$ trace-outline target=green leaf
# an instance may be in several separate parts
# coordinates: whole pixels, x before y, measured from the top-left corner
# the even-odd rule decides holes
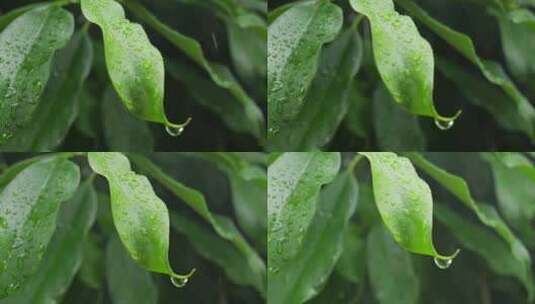
[[[220,237],[229,241],[243,254],[248,265],[255,273],[257,277],[265,278],[265,266],[264,262],[260,257],[250,246],[234,224],[229,218],[212,213],[209,209],[203,194],[196,190],[188,187],[177,181],[163,172],[159,167],[154,164],[147,158],[137,155],[131,155],[130,158],[141,170],[145,172],[182,200],[206,221],[211,224],[213,228]],[[261,284],[260,286],[256,286],[260,292],[265,293],[265,284]]]
[[[419,177],[409,159],[402,157],[398,157],[395,153],[385,152],[366,153],[361,152],[370,162],[374,196],[380,214],[385,224],[398,244],[405,249],[414,253],[431,256],[441,259],[450,260],[454,258],[458,252],[448,256],[444,256],[438,253],[434,247],[432,235],[432,217],[433,201],[431,191],[427,183]]]
[[[416,153],[412,153],[408,156],[416,166],[435,180],[463,203],[467,207],[472,210],[481,222],[490,227],[508,243],[512,254],[516,259],[520,261],[529,268],[531,264],[531,258],[525,246],[516,237],[502,219],[494,207],[488,204],[479,204],[473,199],[468,186],[465,180],[455,175],[451,174],[428,161],[420,155]]]
[[[164,106],[164,62],[161,54],[150,42],[143,28],[138,24],[132,23],[125,18],[125,13],[121,5],[113,0],[81,0],[82,12],[87,19],[100,27],[103,33],[106,62],[108,71],[112,84],[128,110],[141,119],[162,124],[180,134],[189,121],[179,125],[169,122],[166,116]]]
[[[535,217],[535,186],[535,168],[529,159],[519,153],[484,153],[483,156],[490,164],[493,171],[496,195],[498,199],[498,205],[500,210],[507,222],[534,244],[535,233],[530,223]]]
[[[128,111],[121,102],[119,97],[114,90],[109,87],[104,94],[101,109],[102,127],[106,143],[110,151],[122,151],[149,152],[154,151],[154,139],[150,129],[146,122],[138,120],[133,116]]]
[[[1,149],[5,151],[51,151],[60,144],[67,134],[79,110],[78,96],[82,86],[89,74],[92,65],[93,55],[93,47],[87,33],[83,30],[76,33],[66,47],[56,54],[53,72],[39,104],[36,109],[28,126],[18,131]]]
[[[344,125],[348,130],[358,137],[365,138],[369,138],[371,134],[373,117],[372,112],[373,101],[370,95],[373,94],[367,94],[367,91],[361,80],[357,78],[349,85],[348,102],[348,109],[345,118]]]
[[[359,284],[363,282],[366,270],[366,252],[365,241],[363,238],[363,233],[357,225],[353,223],[349,223],[343,234],[343,249],[336,265],[336,272],[348,281]],[[359,199],[361,196],[359,193]]]
[[[434,107],[433,100],[434,66],[433,51],[429,43],[420,35],[416,26],[410,17],[401,15],[396,12],[392,0],[351,0],[350,3],[354,10],[364,15],[369,19],[371,26],[373,49],[376,65],[383,81],[396,102],[404,108],[414,114],[431,117],[437,120],[450,123],[459,115],[460,111],[451,118],[440,116]]]
[[[120,238],[132,258],[146,270],[166,274],[178,282],[186,282],[193,272],[186,275],[179,275],[174,272],[168,259],[169,241],[169,217],[166,205],[154,192],[149,180],[144,176],[135,174],[131,169],[129,160],[123,154],[112,152],[108,153],[90,152],[88,156],[89,164],[95,172],[105,177],[109,183],[113,220]],[[180,286],[185,283],[175,283]]]
[[[32,3],[34,4],[30,4],[23,6],[19,7],[8,12],[0,16],[0,32],[4,30],[11,22],[23,14],[35,8],[45,6],[50,4],[44,3]]]
[[[316,73],[318,61],[322,45],[334,40],[341,28],[343,21],[342,10],[336,5],[326,0],[316,0],[318,1],[307,2],[293,6],[276,19],[269,27],[268,32],[268,116],[269,124],[268,137],[272,137],[280,131],[282,124],[294,118],[302,110],[305,94]]]
[[[130,257],[117,237],[115,236],[109,240],[106,252],[106,276],[111,299],[113,304],[154,304],[158,303],[158,290],[149,273],[138,266]]]
[[[175,213],[171,213],[171,225],[173,229],[187,237],[191,244],[200,255],[216,264],[223,269],[228,278],[233,282],[240,285],[248,285],[254,287],[261,292],[265,291],[265,280],[264,276],[260,274],[248,264],[243,263],[244,257],[243,253],[230,242],[221,238],[217,234],[192,220],[188,217]]]
[[[268,277],[269,292],[268,297],[268,303],[282,304],[287,303],[304,303],[318,294],[327,281],[337,262],[342,252],[344,235],[348,222],[355,210],[357,204],[358,190],[357,182],[350,172],[345,172],[337,176],[335,180],[322,191],[318,204],[317,210],[312,220],[297,254],[278,269],[270,269]]]
[[[200,66],[205,69],[215,83],[221,87],[226,89],[240,102],[249,121],[254,121],[256,124],[252,132],[262,141],[264,137],[264,121],[262,111],[254,101],[247,94],[226,66],[208,61],[205,56],[200,44],[195,40],[176,31],[161,22],[145,8],[134,1],[126,1],[124,4],[136,15],[173,44],[177,48],[184,52],[187,56]]]
[[[20,291],[4,300],[0,300],[1,304],[29,303],[44,304],[59,303],[64,293],[69,287],[81,264],[84,244],[85,239],[96,217],[97,209],[96,193],[92,184],[92,179],[82,183],[70,201],[62,205],[58,215],[56,231],[50,243],[37,272],[24,286]]]
[[[421,129],[419,123],[418,118],[396,106],[393,98],[382,84],[376,90],[373,97],[373,116],[375,133],[375,137],[377,144],[381,151],[419,151],[426,150],[426,140],[424,134]],[[403,133],[403,137],[398,135]]]
[[[518,113],[528,121],[533,121],[535,118],[535,108],[530,104],[528,99],[521,93],[505,72],[501,65],[496,62],[482,59],[478,56],[472,41],[469,36],[453,30],[445,25],[434,19],[412,1],[408,0],[396,0],[396,2],[413,16],[423,23],[436,34],[448,43],[462,55],[478,67],[486,78],[492,83],[500,87],[506,94],[510,96],[516,107]],[[531,124],[531,129],[529,133],[531,138],[535,138],[535,127]]]
[[[85,238],[83,248],[83,258],[78,275],[78,279],[87,286],[94,289],[102,289],[105,275],[105,256],[95,233],[89,233],[89,235]],[[108,202],[100,202],[100,204],[106,203]]]
[[[40,97],[49,78],[52,58],[55,51],[65,46],[74,30],[74,23],[72,14],[65,10],[54,6],[40,6],[23,14],[12,22],[0,35],[0,144],[6,141],[19,129],[28,124],[38,104]]]
[[[361,39],[354,24],[346,29],[341,35],[323,50],[319,60],[320,64],[316,75],[305,98],[303,108],[291,122],[281,122],[279,132],[270,139],[269,145],[271,150],[296,151],[304,151],[322,147],[331,140],[347,111],[348,107],[348,99],[351,81],[359,70],[362,56],[362,48]]]
[[[397,245],[383,225],[380,224],[373,227],[368,236],[366,245],[367,249],[367,264],[370,283],[378,302],[382,304],[407,304],[418,303],[420,288],[420,283],[409,254]]]
[[[341,157],[339,153],[326,153],[320,152],[296,153],[285,153],[278,157],[268,168],[268,254],[269,276],[279,270],[283,269],[285,262],[293,257],[299,252],[308,228],[313,219],[321,186],[330,183],[336,176],[340,168]]]
[[[467,220],[466,218],[451,210],[443,204],[435,204],[436,210],[435,217],[449,229],[465,248],[476,253],[482,257],[493,271],[501,275],[516,277],[520,281],[523,283],[528,293],[528,301],[531,302],[534,296],[535,288],[535,283],[529,265],[511,255],[509,245],[490,231]]]
[[[55,230],[57,215],[61,202],[68,200],[75,191],[78,185],[80,176],[79,169],[75,164],[67,160],[59,158],[50,158],[41,160],[30,165],[24,169],[5,187],[0,195],[0,298],[4,298],[19,289],[37,271],[48,244]]]

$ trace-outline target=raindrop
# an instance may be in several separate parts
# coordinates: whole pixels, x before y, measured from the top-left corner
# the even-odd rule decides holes
[[[174,277],[170,277],[171,281],[174,286],[180,288],[184,287],[188,282],[189,280],[189,278],[185,277],[179,277],[181,278]]]
[[[454,124],[454,120],[441,120],[435,119],[435,125],[441,130],[447,130],[451,128]]]
[[[184,131],[185,128],[183,127],[179,127],[169,126],[169,125],[164,128],[166,128],[166,132],[171,136],[176,137],[180,136]]]
[[[434,262],[439,269],[446,269],[450,267],[452,263],[453,259],[451,258],[441,258],[435,257],[434,260]]]
[[[215,33],[212,33],[212,38],[215,49],[217,50],[219,49],[217,39]]]

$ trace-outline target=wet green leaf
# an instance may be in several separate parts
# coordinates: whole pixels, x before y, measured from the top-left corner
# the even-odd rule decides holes
[[[0,300],[0,304],[21,304],[25,303],[46,304],[59,303],[63,295],[70,285],[81,264],[83,251],[84,241],[96,217],[97,207],[96,193],[92,184],[92,180],[88,180],[80,185],[79,189],[69,201],[62,205],[58,215],[56,231],[50,243],[37,272],[24,286],[20,291],[4,300]]]
[[[445,256],[438,253],[433,244],[432,230],[433,226],[432,220],[433,200],[430,188],[426,182],[419,177],[409,159],[389,152],[360,152],[370,161],[374,196],[378,209],[385,224],[398,244],[405,249],[411,252],[424,255],[429,255],[441,259],[453,259],[457,252],[450,256]]]
[[[158,303],[158,289],[151,277],[150,273],[139,267],[131,258],[117,237],[115,236],[109,240],[106,252],[106,276],[111,299],[113,304],[154,304]]]
[[[282,304],[287,303],[304,303],[318,294],[326,283],[342,252],[343,247],[344,233],[350,218],[354,212],[357,204],[358,190],[358,185],[351,172],[344,172],[336,177],[334,181],[322,190],[316,212],[306,232],[302,245],[295,256],[277,269],[270,269],[268,277],[268,303]]]
[[[348,99],[350,91],[350,84],[360,67],[362,52],[361,40],[354,24],[346,29],[342,34],[322,51],[319,62],[320,62],[317,73],[304,100],[303,108],[294,119],[288,122],[281,122],[279,132],[271,137],[269,144],[271,150],[296,151],[305,151],[324,146],[332,139],[348,108]]]
[[[434,65],[433,51],[429,43],[420,35],[416,26],[410,17],[401,15],[394,10],[393,0],[351,0],[350,3],[354,10],[364,15],[370,20],[374,55],[377,67],[383,81],[396,102],[410,112],[419,115],[431,117],[438,120],[448,122],[455,119],[461,112],[450,118],[441,116],[436,110],[433,101]]]
[[[368,235],[366,244],[367,250],[367,256],[368,276],[375,296],[380,304],[407,304],[418,303],[420,288],[420,281],[413,266],[410,254],[397,245],[383,225],[380,224],[373,227]]]
[[[268,31],[268,117],[269,123],[268,138],[276,135],[280,130],[283,123],[293,119],[302,110],[305,94],[316,73],[320,52],[323,45],[335,39],[341,28],[343,20],[342,11],[338,6],[326,0],[318,0],[298,4],[287,10],[270,25]]]
[[[56,219],[61,203],[69,199],[75,191],[78,185],[80,176],[79,169],[75,164],[67,160],[59,158],[47,158],[34,163],[24,169],[5,187],[0,195],[0,298],[6,297],[19,289],[38,269],[56,226]]]
[[[67,134],[79,111],[78,94],[91,69],[93,57],[93,47],[86,31],[78,31],[71,39],[68,45],[56,55],[52,74],[40,102],[31,118],[31,123],[19,131],[0,149],[6,151],[51,151],[60,144]]]
[[[330,183],[339,171],[341,158],[339,153],[326,153],[320,152],[296,153],[285,153],[280,156],[269,166],[268,173],[268,255],[269,275],[283,268],[286,261],[294,257],[299,252],[306,234],[307,229],[312,222],[318,201],[321,186]]]
[[[105,177],[109,183],[113,220],[119,236],[131,257],[140,265],[147,270],[169,275],[172,279],[181,280],[187,280],[192,273],[185,275],[176,274],[171,267],[168,256],[169,242],[169,217],[166,205],[154,192],[149,180],[144,176],[135,174],[131,169],[129,160],[122,153],[108,152],[90,152],[88,156],[90,166],[97,173]]]
[[[65,46],[73,32],[74,28],[73,16],[66,10],[53,6],[40,6],[23,14],[14,20],[0,35],[0,145],[12,136],[14,132],[27,125],[38,104],[40,97],[49,78],[52,59],[55,51]]]
[[[106,63],[109,75],[115,89],[128,110],[141,119],[162,124],[173,129],[178,130],[186,126],[172,124],[166,117],[164,106],[164,62],[161,54],[150,42],[143,28],[138,24],[132,23],[125,18],[125,13],[121,5],[113,0],[81,0],[82,13],[90,21],[97,24],[101,29],[103,34]]]

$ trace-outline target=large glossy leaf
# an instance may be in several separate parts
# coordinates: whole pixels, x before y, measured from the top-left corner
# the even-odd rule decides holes
[[[111,299],[113,304],[154,304],[158,303],[158,289],[151,277],[150,273],[139,267],[130,257],[118,238],[114,236],[109,241],[106,252],[106,276]]]
[[[405,249],[411,252],[424,255],[429,255],[441,259],[452,259],[456,254],[449,256],[444,256],[438,253],[433,244],[432,231],[433,223],[432,219],[433,201],[431,191],[427,183],[419,177],[409,159],[402,157],[398,157],[395,153],[385,152],[366,153],[360,152],[370,161],[374,196],[378,209],[385,224],[398,244]]]
[[[92,184],[92,179],[82,183],[70,201],[62,205],[58,217],[56,231],[50,243],[37,272],[24,286],[20,291],[4,300],[0,300],[0,304],[21,304],[25,303],[46,304],[59,303],[63,295],[70,285],[81,264],[83,251],[84,241],[96,217],[97,209],[96,193]]]
[[[530,267],[510,254],[510,249],[506,242],[490,231],[469,221],[465,218],[442,204],[436,204],[436,208],[435,217],[449,229],[452,233],[461,243],[463,247],[476,253],[484,259],[492,270],[501,275],[516,277],[520,281],[523,283],[528,293],[528,301],[532,301],[535,293],[533,274],[530,269]]]
[[[154,151],[154,139],[150,129],[146,122],[138,120],[132,115],[128,111],[121,102],[119,96],[109,87],[104,94],[101,107],[102,127],[107,146],[112,151],[118,151],[149,152]]]
[[[426,140],[421,128],[417,117],[396,106],[394,100],[386,88],[381,84],[376,90],[373,96],[373,120],[375,133],[375,137],[377,144],[382,151],[420,151],[425,150],[426,144]],[[398,135],[403,133],[403,137]]]
[[[382,224],[375,226],[369,233],[367,239],[367,258],[368,276],[375,296],[380,304],[407,304],[418,303],[420,287],[419,279],[412,263],[411,256],[394,242],[391,236]]]
[[[229,241],[242,253],[250,268],[254,271],[256,276],[265,279],[265,263],[255,251],[251,247],[234,224],[229,218],[212,213],[209,209],[207,203],[203,194],[196,190],[188,187],[177,181],[165,173],[148,159],[138,155],[130,155],[132,161],[144,172],[156,180],[182,200],[206,221],[211,224],[213,228],[219,236]],[[262,292],[265,292],[265,284],[255,286]]]
[[[433,51],[430,45],[419,33],[414,23],[410,17],[401,15],[396,12],[392,0],[350,0],[352,8],[366,17],[370,20],[373,45],[373,51],[377,68],[383,81],[396,102],[407,110],[414,114],[432,117],[449,125],[461,112],[450,118],[439,115],[434,106],[433,99],[434,67]]]
[[[491,165],[493,172],[495,184],[495,189],[498,200],[499,209],[508,223],[513,227],[519,230],[522,235],[533,244],[535,236],[535,232],[530,224],[535,215],[535,168],[529,159],[518,153],[485,153],[484,157]]]
[[[49,78],[52,58],[55,51],[63,47],[67,42],[72,34],[74,27],[73,17],[67,10],[53,6],[40,6],[23,14],[14,20],[0,35],[0,144],[6,141],[19,129],[29,123],[30,119],[38,104],[40,97]]]
[[[5,187],[0,195],[0,298],[4,298],[18,289],[37,271],[48,244],[55,230],[57,214],[61,203],[71,197],[79,183],[79,169],[75,164],[67,160],[59,158],[49,158],[33,163],[17,174],[15,178]]]
[[[229,278],[236,284],[253,286],[261,292],[265,292],[265,278],[258,273],[256,269],[251,268],[250,264],[243,263],[244,256],[242,252],[231,243],[219,237],[217,234],[197,223],[188,217],[175,213],[171,213],[171,224],[172,228],[187,237],[190,242],[200,255],[221,267]]]
[[[120,238],[130,255],[136,262],[147,270],[168,275],[180,285],[184,284],[192,273],[185,275],[176,274],[171,267],[168,256],[169,244],[169,217],[166,205],[154,192],[149,180],[144,176],[135,174],[131,169],[129,160],[120,153],[104,153],[93,152],[88,154],[89,164],[95,172],[105,177],[109,183],[113,220]]]
[[[270,25],[268,31],[268,118],[269,122],[268,137],[276,135],[279,131],[282,123],[293,119],[303,107],[305,94],[316,73],[318,61],[322,45],[331,41],[336,37],[341,28],[343,19],[342,10],[337,6],[329,1],[323,0],[318,0],[295,5],[287,10]]]
[[[315,212],[321,186],[329,183],[334,179],[340,168],[340,154],[319,152],[301,153],[283,153],[268,167],[268,257],[269,273],[273,274],[282,269],[286,261],[292,258],[297,254],[305,236],[307,229],[312,221]]]
[[[461,201],[464,205],[473,211],[482,223],[494,229],[497,234],[499,235],[509,244],[512,255],[527,267],[531,264],[531,259],[527,250],[523,244],[516,237],[502,219],[494,207],[488,204],[480,204],[475,201],[472,196],[469,188],[465,180],[442,169],[427,160],[417,153],[411,153],[409,156],[413,163],[445,188]]]
[[[221,87],[226,89],[240,102],[245,114],[249,118],[247,120],[257,122],[252,131],[262,142],[264,138],[264,121],[262,112],[256,103],[247,94],[226,66],[208,61],[205,56],[200,44],[195,40],[176,31],[166,25],[160,21],[146,9],[135,1],[128,1],[124,4],[140,18],[169,41],[177,48],[183,52],[196,63],[205,69],[215,83]]]
[[[322,147],[330,141],[348,110],[348,97],[350,90],[350,84],[360,66],[362,55],[362,49],[361,40],[354,24],[346,29],[338,38],[323,50],[319,60],[320,64],[316,75],[304,100],[303,110],[293,120],[286,122],[281,122],[279,132],[270,137],[269,148],[273,150],[292,151],[304,151]]]
[[[518,89],[505,72],[501,65],[493,61],[481,59],[478,55],[471,39],[466,35],[456,31],[450,28],[436,20],[429,15],[412,1],[408,0],[396,0],[396,2],[409,12],[412,16],[420,21],[436,34],[443,39],[465,57],[479,68],[488,81],[500,87],[513,101],[517,112],[524,120],[531,121],[535,120],[535,110],[528,100]],[[534,138],[535,126],[530,125],[530,137]]]
[[[182,125],[171,124],[166,116],[164,106],[164,62],[161,54],[150,42],[143,28],[138,24],[132,23],[125,18],[125,13],[121,5],[113,0],[82,0],[81,5],[84,16],[90,21],[97,24],[102,29],[107,69],[113,85],[115,89],[127,108],[140,119],[161,123],[181,134],[187,122]]]
[[[351,172],[345,172],[340,175],[322,191],[318,204],[317,210],[304,238],[302,245],[295,257],[288,261],[279,269],[268,272],[268,303],[280,304],[289,303],[303,303],[316,296],[327,281],[341,254],[343,247],[344,233],[349,220],[356,208],[358,193],[357,183]]]
[[[52,74],[40,102],[31,118],[31,124],[20,130],[0,149],[6,151],[50,151],[59,145],[67,134],[78,113],[78,94],[91,69],[93,57],[93,47],[87,33],[83,30],[76,33],[66,47],[57,53]]]

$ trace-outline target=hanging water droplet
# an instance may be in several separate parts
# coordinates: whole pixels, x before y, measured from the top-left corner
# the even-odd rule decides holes
[[[189,278],[185,277],[178,278],[176,277],[170,277],[171,281],[174,286],[180,288],[184,287],[188,282],[189,280]]]
[[[453,259],[452,258],[446,259],[448,258],[441,258],[435,257],[434,260],[434,262],[439,269],[445,269],[449,268],[452,263]]]
[[[435,125],[441,130],[447,130],[451,128],[454,124],[454,120],[441,120],[435,119]]]
[[[182,126],[178,127],[172,126],[167,125],[169,126],[166,126],[166,131],[170,136],[177,137],[181,135],[184,131],[186,129]]]

